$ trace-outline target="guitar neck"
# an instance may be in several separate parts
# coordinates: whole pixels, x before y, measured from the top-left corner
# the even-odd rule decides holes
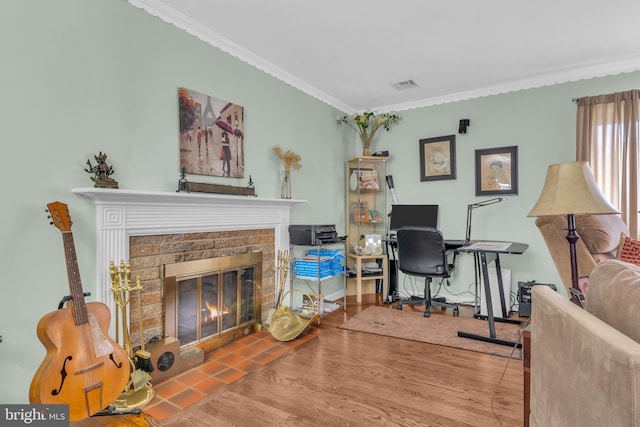
[[[73,305],[74,316],[76,325],[80,325],[88,323],[88,316],[84,294],[78,267],[78,265],[73,237],[72,233],[69,231],[63,231],[62,233],[64,245],[68,279]]]

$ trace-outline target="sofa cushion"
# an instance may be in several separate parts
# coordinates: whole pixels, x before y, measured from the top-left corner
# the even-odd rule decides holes
[[[593,270],[589,280],[589,289],[586,304],[586,310],[604,322],[636,341],[640,343],[640,267],[620,260],[605,260],[597,264]]]
[[[592,254],[609,254],[608,258],[614,258],[620,241],[620,234],[629,235],[629,231],[627,226],[617,214],[611,215],[578,215],[575,217],[577,233],[584,242],[587,247]]]
[[[616,258],[622,261],[628,262],[636,265],[640,265],[640,242],[632,239],[622,233],[619,245]]]

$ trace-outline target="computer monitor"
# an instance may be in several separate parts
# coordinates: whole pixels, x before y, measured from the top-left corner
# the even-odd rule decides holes
[[[423,226],[437,228],[438,210],[438,205],[392,205],[390,225],[390,230],[394,231],[406,226]]]

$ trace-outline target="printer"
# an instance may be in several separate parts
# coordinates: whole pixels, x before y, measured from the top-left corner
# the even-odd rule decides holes
[[[318,246],[329,244],[338,243],[339,241],[335,225],[290,225],[289,227],[290,243],[295,245]]]

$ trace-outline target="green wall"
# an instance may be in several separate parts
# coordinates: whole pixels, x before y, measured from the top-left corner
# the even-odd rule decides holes
[[[259,197],[278,198],[281,165],[271,149],[276,145],[296,151],[302,156],[303,169],[292,173],[294,198],[309,200],[292,211],[294,223],[336,223],[341,231],[344,227],[344,160],[360,152],[352,131],[334,121],[338,111],[123,1],[89,0],[8,0],[0,3],[0,122],[1,170],[5,191],[0,210],[2,284],[0,303],[0,403],[26,403],[30,380],[44,357],[44,348],[35,336],[37,322],[44,314],[55,309],[61,297],[69,293],[60,232],[50,225],[44,210],[47,203],[57,200],[69,204],[81,276],[85,290],[95,292],[95,211],[93,202],[71,193],[72,188],[93,186],[84,169],[86,160],[100,151],[107,152],[121,189],[175,191],[179,175],[177,87],[185,87],[245,106],[246,120],[246,173],[252,175]],[[505,257],[502,265],[513,269],[513,282],[532,279],[560,283],[549,256],[531,218],[526,217],[542,186],[547,164],[574,159],[574,108],[571,97],[637,88],[640,74],[633,73],[406,111],[399,126],[380,136],[373,149],[390,149],[388,173],[393,175],[401,203],[438,203],[441,207],[440,227],[447,237],[463,237],[467,204],[479,200],[474,194],[474,149],[514,145],[519,147],[520,194],[501,204],[474,211],[473,237],[522,241],[532,245],[526,255]],[[460,118],[471,118],[470,134],[457,136],[457,180],[436,182],[419,182],[418,139],[455,133]],[[474,277],[470,257],[463,256],[450,292],[465,292]],[[248,179],[201,178],[193,180],[245,186]]]

